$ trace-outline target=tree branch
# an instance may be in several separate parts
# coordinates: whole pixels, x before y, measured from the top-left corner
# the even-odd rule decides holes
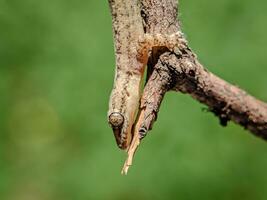
[[[152,72],[145,87],[141,103],[141,107],[149,117],[146,117],[143,123],[143,128],[147,130],[151,129],[156,117],[159,107],[164,95],[167,90],[174,90],[189,94],[195,99],[209,107],[209,110],[219,117],[221,125],[226,126],[228,121],[231,120],[249,130],[254,134],[266,140],[267,140],[267,104],[258,100],[239,88],[221,79],[208,71],[199,62],[196,56],[189,47],[182,33],[181,32],[182,44],[179,44],[179,48],[174,52],[166,52],[166,49],[158,48],[154,48],[148,62],[148,67]],[[170,34],[181,30],[177,16],[178,4],[177,0],[165,0],[164,3],[160,0],[142,0],[142,16],[144,20],[144,25],[146,33],[155,33]]]

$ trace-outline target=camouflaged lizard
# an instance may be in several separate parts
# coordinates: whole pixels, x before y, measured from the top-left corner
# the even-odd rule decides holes
[[[143,21],[141,14],[141,4],[140,0],[108,0],[112,16],[113,32],[115,45],[116,67],[114,83],[112,92],[110,98],[108,116],[108,121],[113,131],[118,147],[122,149],[128,149],[133,137],[133,133],[132,129],[135,122],[137,113],[139,108],[142,80],[144,76],[145,67],[147,63],[149,53],[154,46],[164,46],[171,50],[172,50],[177,46],[179,37],[178,33],[170,35],[154,34],[149,34],[144,32]]]

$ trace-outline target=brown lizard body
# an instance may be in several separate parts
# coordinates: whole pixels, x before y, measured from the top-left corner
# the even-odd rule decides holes
[[[155,46],[162,46],[166,47],[171,51],[178,46],[178,41],[181,35],[180,32],[171,35],[153,34],[149,34],[145,33],[142,23],[140,0],[109,0],[109,3],[112,16],[113,29],[113,33],[115,44],[116,65],[116,69],[113,89],[110,98],[108,116],[108,121],[112,128],[118,147],[122,149],[127,149],[128,153],[128,158],[123,173],[127,173],[128,168],[132,162],[132,157],[139,143],[140,136],[139,129],[140,122],[143,115],[142,114],[136,117],[139,107],[141,85],[150,50]],[[135,121],[137,122],[134,130],[133,127]]]
[[[112,15],[113,27],[113,32],[115,44],[116,64],[116,69],[113,90],[110,99],[108,116],[110,124],[113,130],[118,146],[123,149],[126,149],[129,145],[131,141],[131,131],[135,118],[138,107],[140,95],[140,88],[145,64],[139,56],[138,53],[138,41],[144,34],[140,12],[136,5],[140,5],[138,0],[109,0],[109,3]]]

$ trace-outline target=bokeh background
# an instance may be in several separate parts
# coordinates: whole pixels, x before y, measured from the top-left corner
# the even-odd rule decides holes
[[[89,200],[93,199],[128,200],[138,199],[229,200],[267,200],[267,144],[231,122],[227,128],[222,128],[215,117],[211,113],[205,112],[205,106],[193,100],[189,96],[176,93],[168,93],[163,102],[159,116],[154,128],[143,142],[135,158],[134,165],[126,177],[119,174],[126,155],[116,147],[112,132],[106,121],[106,115],[109,97],[113,82],[114,70],[114,59],[111,20],[107,1],[77,0],[50,0],[46,1],[26,0],[0,0],[0,200]],[[240,1],[224,0],[215,1],[209,0],[181,0],[180,14],[184,31],[192,47],[201,61],[207,68],[221,77],[243,88],[260,99],[267,101],[267,36],[267,0],[244,0]]]

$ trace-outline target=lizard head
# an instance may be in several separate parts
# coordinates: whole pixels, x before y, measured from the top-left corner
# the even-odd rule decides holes
[[[108,118],[109,123],[113,131],[115,138],[117,144],[119,148],[123,149],[127,148],[128,145],[127,138],[130,138],[129,136],[127,137],[127,133],[122,132],[123,129],[126,129],[123,127],[127,124],[125,123],[124,122],[124,115],[119,112],[114,112],[110,114]]]
[[[132,128],[135,121],[136,116],[139,106],[140,94],[140,90],[141,76],[136,76],[134,75],[128,76],[122,73],[117,77],[116,85],[115,84],[111,94],[109,105],[108,122],[112,129],[114,134],[115,138],[117,144],[120,149],[127,149],[131,143],[132,137]]]

